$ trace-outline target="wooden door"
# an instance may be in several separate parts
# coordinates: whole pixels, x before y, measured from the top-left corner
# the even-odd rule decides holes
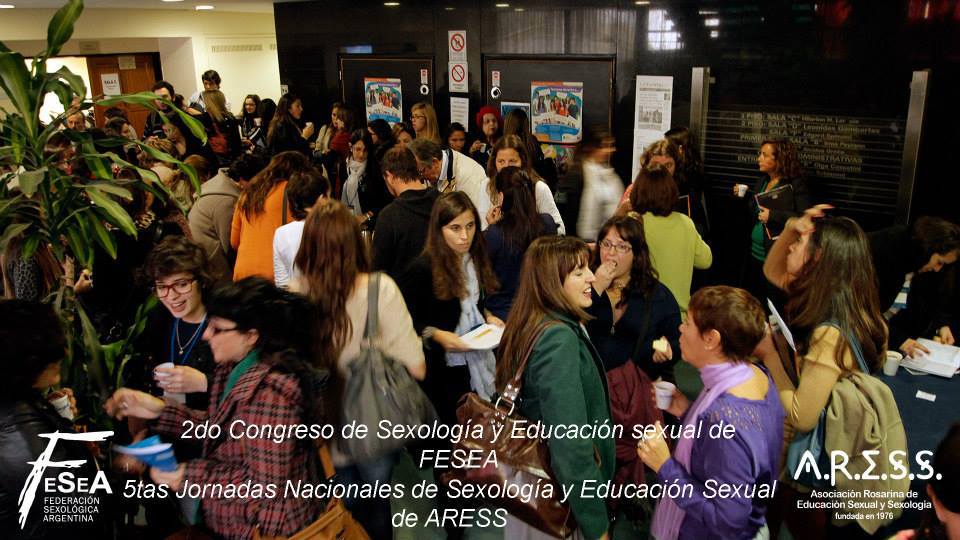
[[[117,75],[120,83],[120,91],[125,94],[150,91],[157,79],[155,71],[155,54],[135,54],[131,55],[113,55],[91,56],[87,57],[87,63],[92,95],[96,97],[104,94],[103,81],[103,75]],[[125,104],[116,105],[126,111],[127,117],[136,130],[138,134],[142,135],[146,119],[151,111],[147,107]],[[94,106],[96,126],[101,127],[105,124],[104,107]],[[129,70],[129,64],[125,61],[131,57],[135,59],[135,68]],[[125,57],[124,67],[128,69],[120,69],[120,56]]]

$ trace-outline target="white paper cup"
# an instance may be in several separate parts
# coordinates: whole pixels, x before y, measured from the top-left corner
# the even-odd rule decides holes
[[[65,393],[49,400],[59,414],[63,417],[69,420],[74,420],[74,415],[70,405],[69,398]]]
[[[163,379],[169,376],[168,374],[161,372],[156,371],[157,368],[172,368],[176,365],[172,362],[166,362],[155,366],[154,371],[154,377],[158,382]]]
[[[656,381],[654,385],[656,396],[656,404],[659,409],[665,409],[669,408],[672,402],[675,385],[672,383],[664,381]]]
[[[903,357],[901,353],[894,351],[887,351],[885,362],[883,368],[883,373],[888,376],[895,376]]]
[[[748,186],[745,184],[737,184],[735,185],[736,191],[736,195],[741,198],[745,197],[748,189]]]

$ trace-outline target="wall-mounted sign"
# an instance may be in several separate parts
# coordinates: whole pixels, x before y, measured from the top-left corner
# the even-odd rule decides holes
[[[117,96],[122,94],[121,84],[120,83],[119,74],[115,73],[105,73],[100,75],[103,89],[103,94],[106,96]]]
[[[427,85],[429,80],[429,73],[428,69],[420,69],[420,81],[421,85]]]
[[[382,119],[392,124],[402,121],[403,115],[401,83],[400,78],[364,78],[364,84],[365,106],[367,122],[378,119]]]
[[[118,64],[120,70],[136,70],[136,60],[135,56],[129,55],[122,55],[118,57]]]
[[[450,100],[450,114],[451,122],[457,122],[464,126],[469,126],[469,98],[451,97]]]
[[[466,62],[449,62],[449,92],[468,93],[468,67]]]
[[[636,88],[634,134],[633,161],[631,177],[635,179],[640,170],[640,159],[645,148],[650,144],[663,138],[665,132],[671,128],[673,77],[669,76],[647,76],[637,75],[636,80]]]
[[[466,30],[452,30],[448,32],[448,40],[449,62],[467,62],[466,41]]]
[[[582,137],[583,97],[583,82],[554,82],[532,81],[531,86],[531,121],[533,134],[541,141],[559,143],[572,143],[579,142]]]

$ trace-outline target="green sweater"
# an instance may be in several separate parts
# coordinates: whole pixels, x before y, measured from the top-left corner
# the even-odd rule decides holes
[[[545,427],[560,425],[568,426],[599,425],[606,421],[612,424],[604,367],[582,325],[564,316],[554,315],[550,317],[562,323],[548,328],[537,342],[525,370],[519,411],[532,423],[541,421]],[[584,480],[594,480],[598,484],[612,480],[615,470],[615,442],[613,438],[593,439],[554,437],[548,440],[551,465],[559,486],[573,486],[568,502],[580,529],[587,539],[596,539],[603,535],[609,526],[605,501],[599,498],[583,498],[579,496]]]
[[[703,241],[690,218],[682,213],[674,212],[667,216],[656,216],[648,212],[643,215],[643,224],[652,264],[659,274],[659,279],[673,294],[684,314],[689,303],[692,278],[694,268],[703,269],[709,268],[712,263],[712,252],[710,247]]]

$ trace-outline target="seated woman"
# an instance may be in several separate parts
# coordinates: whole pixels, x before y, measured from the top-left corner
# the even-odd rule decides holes
[[[681,325],[680,347],[683,358],[699,370],[706,388],[692,404],[683,394],[675,390],[668,412],[682,419],[684,428],[702,429],[702,435],[696,438],[681,436],[672,455],[662,433],[640,440],[636,450],[641,460],[656,473],[659,481],[680,486],[682,495],[676,498],[661,498],[655,512],[651,530],[653,537],[663,540],[682,539],[751,539],[765,537],[765,516],[769,500],[773,495],[779,473],[784,414],[776,387],[767,372],[750,362],[748,358],[765,333],[767,316],[758,301],[744,290],[725,286],[700,289],[691,299],[686,321]],[[738,487],[740,494],[727,497],[708,496],[707,481]],[[732,438],[708,436],[708,429],[720,423],[734,426]]]
[[[539,236],[557,234],[557,225],[549,214],[538,212],[530,178],[522,169],[512,166],[500,169],[494,179],[499,219],[492,223],[484,233],[494,271],[501,286],[499,290],[488,297],[486,304],[488,309],[499,318],[506,319],[519,285],[521,268],[524,254],[529,244]]]
[[[589,317],[585,310],[592,304],[591,288],[594,278],[589,266],[590,252],[585,242],[572,237],[546,236],[537,239],[530,246],[525,257],[519,291],[501,342],[497,367],[497,387],[501,392],[519,371],[523,353],[532,341],[536,340],[521,379],[522,387],[518,402],[520,414],[532,423],[541,422],[546,430],[556,425],[596,425],[612,421],[602,363],[582,326]],[[559,437],[548,439],[550,459],[556,483],[574,488],[568,503],[578,526],[577,538],[607,540],[609,523],[604,499],[581,496],[581,487],[590,482],[601,484],[613,479],[615,463],[614,439],[610,438]],[[544,539],[549,537],[511,515],[507,520],[504,539]]]
[[[280,290],[263,278],[248,278],[215,290],[207,302],[209,321],[204,337],[212,351],[216,365],[209,408],[202,412],[128,388],[118,389],[105,405],[107,413],[119,418],[132,417],[151,420],[153,430],[168,438],[181,438],[186,426],[210,420],[226,428],[236,422],[246,426],[293,425],[323,423],[321,397],[317,391],[326,375],[312,368],[310,328],[314,327],[315,310],[305,298]],[[188,481],[192,484],[240,484],[249,480],[254,485],[284,485],[287,480],[318,481],[316,471],[322,470],[311,440],[224,436],[205,440],[202,457],[180,463],[172,473],[150,468],[151,479],[177,492]],[[218,536],[230,538],[250,538],[255,536],[289,536],[299,531],[316,518],[325,501],[309,497],[252,497],[246,498],[204,497],[200,503],[202,522]]]
[[[651,262],[642,223],[633,217],[615,216],[604,224],[599,234],[591,266],[597,279],[593,284],[593,303],[586,311],[593,317],[586,325],[589,334],[608,372],[632,359],[653,380],[660,378],[672,381],[679,343],[680,308],[672,293],[660,282]],[[666,340],[666,348],[655,349],[653,343],[659,339]]]
[[[59,523],[48,521],[44,509],[42,484],[48,480],[53,481],[64,469],[60,467],[47,467],[40,478],[36,478],[36,498],[32,504],[18,501],[18,494],[23,494],[34,468],[33,463],[54,443],[40,435],[59,432],[63,435],[75,433],[73,426],[44,395],[48,390],[60,384],[61,362],[67,346],[61,322],[50,305],[24,300],[0,301],[0,340],[3,344],[4,375],[0,379],[0,529],[3,537],[13,540],[66,538],[108,538],[110,522],[105,517],[110,513],[93,513],[93,523]],[[48,463],[76,460],[81,466],[70,470],[79,478],[93,480],[98,468],[88,446],[82,442],[60,440],[46,457]],[[76,402],[70,389],[62,388],[59,393],[68,399],[71,418],[77,414]],[[18,507],[28,509],[25,522],[19,523]]]
[[[359,357],[367,319],[371,263],[358,223],[343,204],[326,198],[317,203],[309,213],[303,229],[303,243],[296,260],[298,274],[291,283],[291,290],[304,294],[318,306],[320,323],[314,332],[321,355],[334,379],[345,381],[350,377],[352,361]],[[378,337],[374,345],[405,366],[412,377],[422,380],[426,372],[423,350],[399,289],[388,275],[379,273],[378,308]],[[371,460],[360,462],[340,450],[333,455],[340,480],[350,484],[389,483],[397,455],[393,453]],[[389,499],[375,497],[366,499],[347,497],[345,503],[373,538],[390,538],[391,531]],[[340,403],[334,403],[330,415],[339,418],[343,407]]]

